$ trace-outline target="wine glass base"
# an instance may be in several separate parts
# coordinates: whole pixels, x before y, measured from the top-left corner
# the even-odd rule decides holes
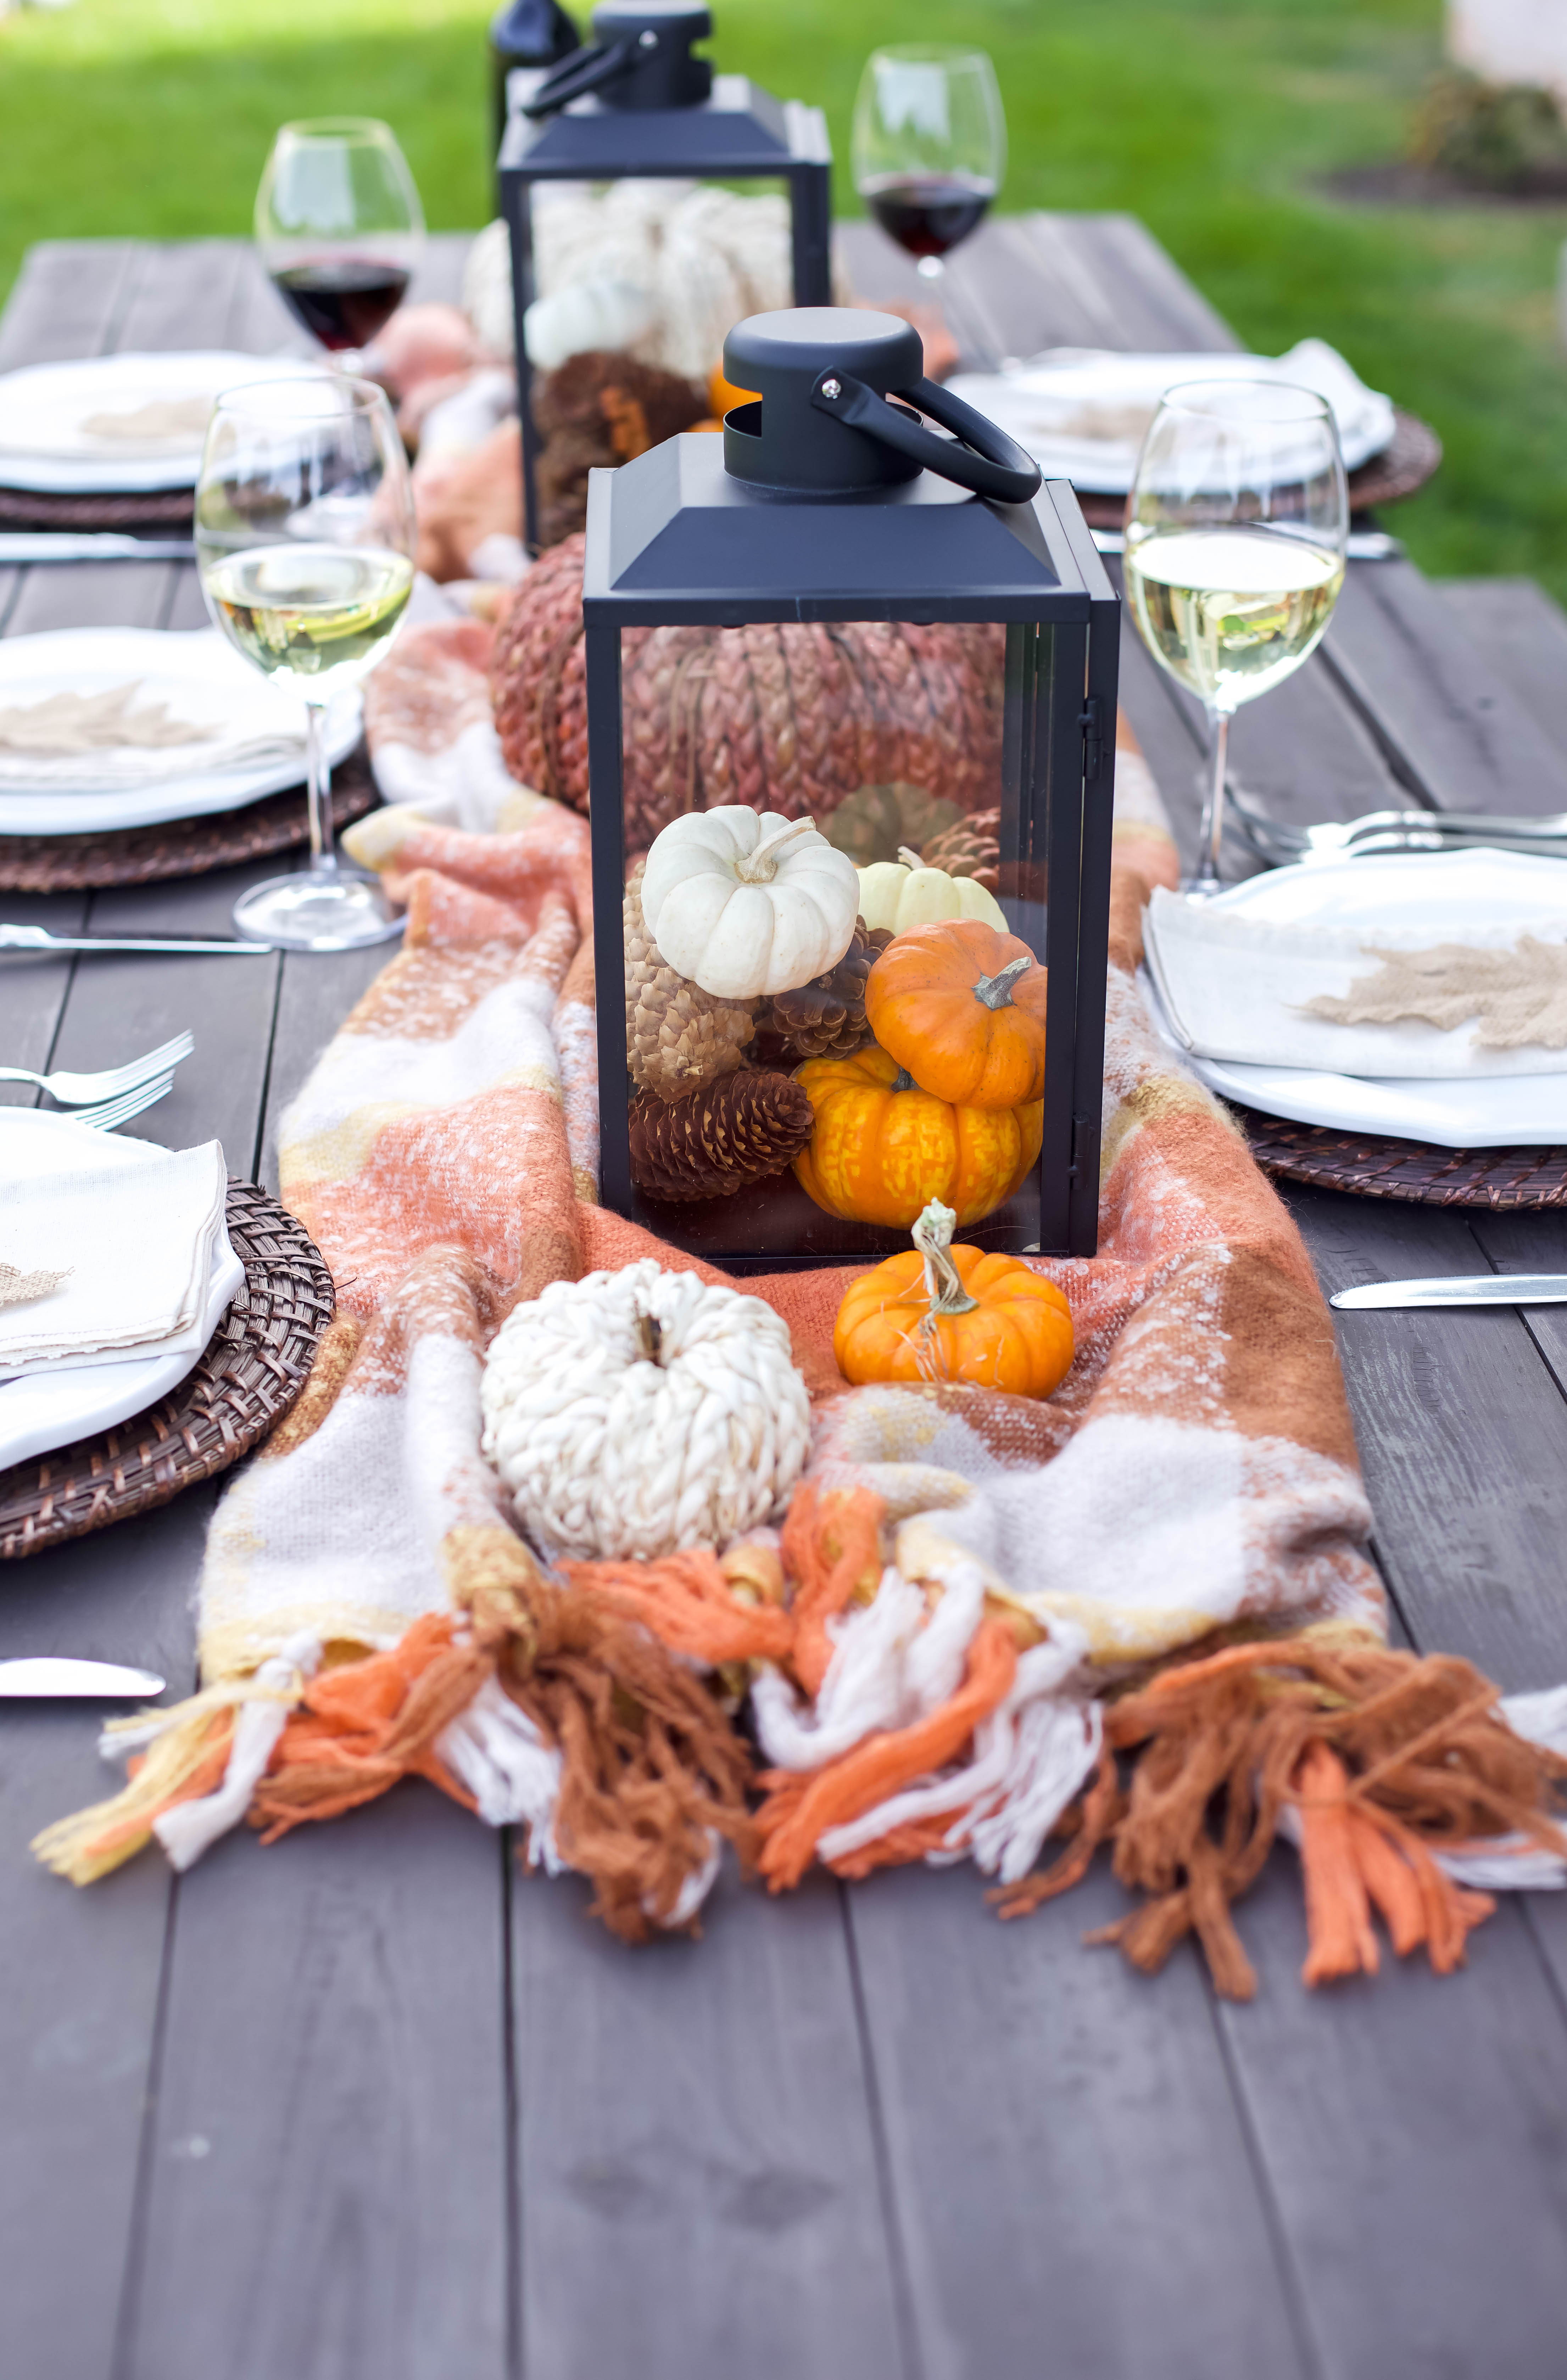
[[[336,952],[388,941],[401,934],[407,920],[403,912],[393,912],[377,880],[334,871],[329,874],[301,873],[267,880],[248,891],[236,905],[232,920],[239,937],[285,950]]]

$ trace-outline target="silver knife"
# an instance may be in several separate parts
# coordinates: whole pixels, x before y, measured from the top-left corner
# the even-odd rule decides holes
[[[1367,1283],[1332,1293],[1329,1304],[1339,1309],[1398,1308],[1489,1305],[1524,1305],[1567,1303],[1567,1273],[1455,1276]]]
[[[128,534],[103,532],[0,532],[0,565],[79,562],[193,560],[196,553],[195,544],[189,540],[142,538]]]
[[[0,1698],[149,1698],[164,1691],[165,1680],[150,1671],[89,1659],[55,1657],[0,1659]]]
[[[273,946],[264,942],[237,940],[219,941],[59,935],[36,927],[0,923],[0,951],[65,952],[120,952],[189,954],[227,954],[274,955]]]

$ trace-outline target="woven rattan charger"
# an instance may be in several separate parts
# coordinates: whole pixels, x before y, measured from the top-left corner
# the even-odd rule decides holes
[[[334,1314],[334,1291],[327,1267],[301,1225],[260,1186],[230,1178],[225,1211],[229,1239],[244,1268],[244,1282],[195,1367],[172,1392],[138,1415],[93,1437],[0,1471],[0,1560],[19,1559],[167,1502],[182,1490],[229,1467],[275,1427],[292,1408],[305,1384],[318,1343]]]
[[[1415,493],[1433,475],[1442,460],[1442,446],[1437,432],[1415,416],[1395,407],[1395,433],[1390,445],[1348,475],[1347,485],[1351,512],[1357,515]],[[1092,528],[1120,528],[1125,514],[1127,496],[1077,489],[1078,499],[1086,520]]]
[[[1233,1110],[1259,1167],[1271,1177],[1379,1198],[1447,1207],[1474,1207],[1503,1212],[1567,1208],[1567,1147],[1519,1147],[1463,1150],[1392,1137],[1351,1134],[1278,1119],[1238,1106]]]
[[[41,893],[130,886],[200,874],[221,867],[243,864],[303,844],[308,839],[308,817],[304,789],[291,788],[233,810],[146,827],[93,833],[39,836],[0,835],[0,892]],[[378,797],[362,743],[334,770],[331,797],[335,831],[366,813]]]

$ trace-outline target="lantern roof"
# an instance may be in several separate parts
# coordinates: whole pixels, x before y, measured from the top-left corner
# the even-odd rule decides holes
[[[969,494],[928,470],[899,485],[828,498],[797,496],[751,486],[724,470],[723,440],[710,431],[672,438],[623,467],[590,473],[583,613],[589,626],[699,622],[723,625],[814,619],[1087,621],[1094,606],[1117,601],[1068,481],[1046,482],[1031,504],[1002,504]]]
[[[742,76],[716,75],[710,99],[698,105],[640,111],[604,106],[595,96],[583,97],[543,121],[532,122],[518,111],[510,115],[499,158],[500,170],[541,180],[635,177],[723,177],[784,175],[798,165],[827,166],[832,159],[822,111],[796,101],[780,101]]]

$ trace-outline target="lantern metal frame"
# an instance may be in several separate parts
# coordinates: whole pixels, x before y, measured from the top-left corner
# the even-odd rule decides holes
[[[803,501],[749,486],[726,473],[719,437],[686,432],[617,470],[590,473],[583,595],[601,1103],[601,1195],[604,1204],[737,1273],[876,1258],[907,1245],[906,1234],[828,1217],[787,1174],[723,1198],[674,1207],[645,1198],[631,1181],[623,982],[625,857],[621,631],[683,623],[722,627],[808,621],[1007,624],[1002,842],[1045,889],[1042,902],[1002,892],[1008,921],[1044,953],[1049,973],[1037,1243],[1005,1221],[966,1228],[965,1239],[991,1247],[1079,1257],[1096,1251],[1121,604],[1068,481],[1047,481],[1030,504],[1005,505],[962,494],[930,473],[869,497]],[[809,1208],[808,1245],[765,1245],[759,1203],[786,1186]],[[941,585],[929,588],[917,573],[941,547]]]
[[[623,179],[784,180],[790,190],[793,300],[797,307],[831,304],[831,149],[824,112],[796,100],[780,101],[742,76],[714,75],[711,98],[700,105],[658,110],[616,109],[589,95],[535,124],[521,112],[549,70],[516,71],[508,78],[508,120],[499,156],[500,200],[510,231],[519,411],[522,429],[525,541],[531,551],[538,547],[537,458],[541,445],[531,407],[532,371],[526,354],[522,320],[536,296],[531,206],[531,187],[540,182],[601,182]]]

